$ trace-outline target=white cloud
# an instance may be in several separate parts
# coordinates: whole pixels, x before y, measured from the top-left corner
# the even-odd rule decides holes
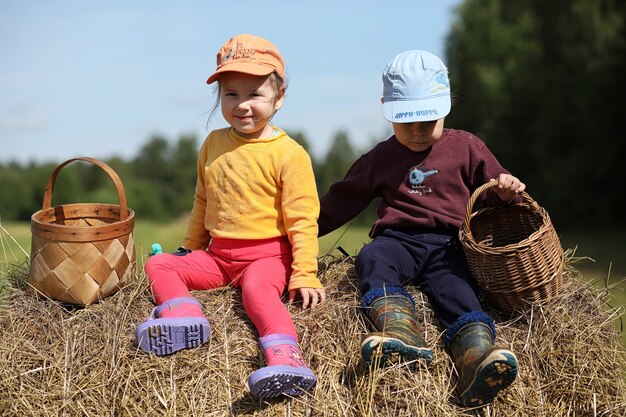
[[[46,119],[37,115],[22,114],[24,115],[9,115],[0,119],[0,129],[23,131],[38,131],[43,130],[49,125]]]

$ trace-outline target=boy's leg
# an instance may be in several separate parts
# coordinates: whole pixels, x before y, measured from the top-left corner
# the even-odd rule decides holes
[[[431,261],[423,271],[419,285],[422,290],[427,296],[437,318],[445,330],[445,344],[454,362],[459,378],[457,387],[462,405],[474,407],[489,404],[500,391],[509,386],[515,380],[518,370],[518,361],[511,351],[494,346],[495,336],[495,327],[492,318],[482,310],[478,297],[477,287],[468,270],[460,244],[456,238],[434,235],[425,238],[429,245],[429,257]]]
[[[416,264],[411,255],[398,240],[381,236],[376,238],[362,249],[357,257],[356,268],[359,279],[359,285],[362,293],[361,310],[376,330],[367,335],[361,343],[362,362],[370,366],[385,366],[398,362],[420,359],[430,362],[433,357],[432,351],[428,349],[421,337],[413,299],[403,287],[401,280],[416,273]]]
[[[445,343],[455,364],[459,378],[457,389],[462,404],[469,407],[475,407],[489,404],[503,390],[513,383],[518,373],[518,363],[514,353],[506,349],[494,346],[496,333],[493,321],[486,313],[477,312],[463,315],[445,332]]]
[[[478,296],[478,287],[469,270],[459,241],[455,236],[443,234],[426,233],[415,237],[426,250],[428,261],[424,266],[421,273],[414,282],[419,286],[420,290],[427,298],[435,316],[442,328],[446,329],[461,316],[469,312],[483,311]]]

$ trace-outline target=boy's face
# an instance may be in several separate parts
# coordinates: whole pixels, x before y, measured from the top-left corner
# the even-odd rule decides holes
[[[434,144],[441,136],[442,134],[444,123],[444,118],[432,121],[404,123],[392,123],[394,133],[399,142],[414,152],[419,152],[424,151]]]

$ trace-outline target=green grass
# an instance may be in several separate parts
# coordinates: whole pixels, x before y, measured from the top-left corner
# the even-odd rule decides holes
[[[321,255],[329,254],[338,256],[342,255],[338,248],[339,246],[347,253],[353,256],[357,254],[358,252],[370,239],[368,235],[369,227],[357,226],[350,225],[341,228],[333,232],[318,239],[320,256]]]
[[[626,231],[598,231],[596,232],[566,232],[559,235],[564,248],[576,248],[576,256],[583,258],[576,266],[586,280],[593,282],[602,287],[607,279],[611,284],[626,279]],[[152,243],[159,242],[165,251],[175,251],[182,242],[186,229],[186,218],[167,223],[159,223],[147,221],[137,221],[134,232],[138,255],[146,255]],[[0,223],[0,262],[7,264],[21,264],[26,260],[30,251],[30,224],[25,222]],[[350,255],[355,255],[369,240],[367,227],[349,225],[319,239],[321,256],[328,253],[339,256],[339,246]],[[626,305],[626,283],[623,282],[612,291],[616,305]]]
[[[146,221],[136,223],[134,231],[135,245],[138,254],[147,253],[152,243],[161,243],[165,251],[174,251],[181,245],[186,229],[186,222],[182,220],[166,223],[161,223]],[[11,222],[9,223],[3,223],[0,232],[0,250],[4,250],[0,256],[0,260],[3,259],[10,263],[21,263],[30,252],[31,240],[30,224],[21,222]]]
[[[594,232],[587,231],[583,232],[577,231],[564,232],[560,234],[560,238],[563,248],[576,248],[576,256],[586,258],[585,260],[578,264],[578,269],[582,272],[584,277],[595,280],[608,278],[611,283],[626,279],[626,230],[599,230]]]
[[[604,231],[606,232],[566,232],[560,235],[563,248],[576,248],[576,256],[584,258],[577,266],[586,278],[593,280],[602,280],[610,274],[610,281],[615,282],[626,278],[626,232]],[[134,232],[136,244],[138,253],[147,253],[151,244],[157,242],[161,244],[165,251],[175,251],[182,242],[186,229],[186,219],[182,219],[167,223],[160,223],[148,221],[137,221]],[[0,223],[0,258],[9,263],[18,263],[24,260],[30,252],[31,235],[29,223],[23,222]],[[355,255],[369,240],[368,233],[369,227],[349,225],[319,239],[321,256],[327,253],[338,255],[337,247],[341,246],[348,254]]]

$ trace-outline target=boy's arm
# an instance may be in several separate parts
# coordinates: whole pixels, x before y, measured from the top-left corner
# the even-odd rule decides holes
[[[495,178],[498,180],[498,186],[490,188],[478,201],[482,204],[489,206],[500,206],[512,203],[517,203],[522,200],[519,194],[525,189],[525,185],[517,178],[504,169],[493,154],[481,140],[475,142],[472,148],[473,159],[479,162],[475,166],[472,191]]]
[[[364,159],[360,157],[348,171],[345,177],[341,180],[332,184],[328,191],[320,200],[320,215],[318,220],[319,232],[320,237],[325,235],[335,230],[354,218],[368,207],[368,206],[375,197],[371,183],[365,174]]]
[[[514,176],[510,174],[506,173],[502,173],[497,177],[498,185],[492,188],[491,188],[497,195],[501,201],[506,202],[510,202],[520,193],[525,190],[526,187],[524,183]]]

